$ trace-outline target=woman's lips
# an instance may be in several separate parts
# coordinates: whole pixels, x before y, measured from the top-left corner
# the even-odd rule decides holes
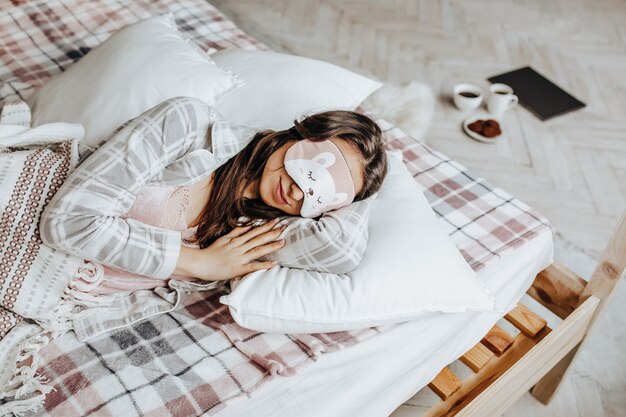
[[[275,197],[277,201],[282,203],[288,205],[288,204],[285,197],[284,196],[281,183],[281,179],[279,177],[279,182],[276,187],[275,192]]]

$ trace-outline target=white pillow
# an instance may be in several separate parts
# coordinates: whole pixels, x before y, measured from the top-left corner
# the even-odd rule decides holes
[[[444,230],[423,194],[404,165],[399,150],[388,154],[389,170],[377,197],[372,203],[369,242],[361,264],[351,273],[339,275],[294,269],[277,266],[269,270],[253,272],[241,279],[234,287],[232,293],[221,297],[220,301],[227,305],[236,322],[243,327],[264,332],[295,333],[311,333],[341,331],[406,321],[418,318],[428,312],[455,312],[493,310],[495,298],[488,293]]]
[[[54,77],[35,92],[27,101],[33,112],[33,125],[37,126],[45,123],[63,121],[83,124],[86,131],[84,144],[96,146],[120,125],[169,98],[180,96],[196,97],[211,106],[215,104],[217,96],[243,84],[240,79],[217,66],[208,55],[178,30],[171,14],[147,19],[126,27],[113,35],[64,72]]]
[[[300,116],[326,110],[353,110],[368,96],[383,85],[378,82],[329,63],[313,59],[270,51],[250,51],[239,49],[225,49],[210,55],[218,65],[233,72],[243,79],[246,85],[219,99],[216,108],[226,120],[235,125],[243,125],[258,129],[282,130],[293,126],[293,121]]]

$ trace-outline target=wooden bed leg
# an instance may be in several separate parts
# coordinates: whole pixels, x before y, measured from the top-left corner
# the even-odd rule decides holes
[[[593,294],[601,300],[589,324],[589,330],[607,303],[616,285],[626,274],[626,210],[622,216],[615,230],[602,254],[590,280],[582,292],[578,302],[578,307]],[[531,390],[532,395],[546,405],[555,394],[569,367],[576,357],[580,347],[586,341],[586,337],[577,345],[549,371],[538,382]]]
[[[531,394],[538,400],[545,405],[548,404],[556,393],[569,367],[576,355],[581,344],[579,343],[565,356],[547,373],[542,378],[531,390]]]

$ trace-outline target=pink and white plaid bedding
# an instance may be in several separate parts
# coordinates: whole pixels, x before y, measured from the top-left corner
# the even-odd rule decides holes
[[[277,376],[289,376],[321,354],[348,347],[396,325],[364,329],[356,331],[308,335],[267,334],[241,328],[233,320],[226,307],[218,302],[223,287],[210,292],[193,294],[179,310],[144,321],[134,326],[112,332],[85,343],[77,341],[72,332],[58,338],[42,351],[41,373],[55,389],[45,400],[45,414],[64,416],[94,415],[111,416],[143,415],[178,416],[214,415],[233,401],[244,399],[260,385]],[[129,24],[153,15],[172,12],[180,29],[188,33],[192,39],[209,52],[229,47],[268,50],[267,46],[246,34],[214,7],[202,0],[104,0],[85,2],[77,0],[29,1],[0,1],[0,99],[25,98],[38,86],[76,61],[114,32]],[[550,227],[546,219],[515,198],[471,174],[460,164],[405,135],[401,130],[381,119],[377,119],[389,139],[388,148],[402,150],[405,163],[462,254],[475,271],[535,237],[542,230]]]

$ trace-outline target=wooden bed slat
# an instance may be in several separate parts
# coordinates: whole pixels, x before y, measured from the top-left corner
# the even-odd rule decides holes
[[[503,373],[528,352],[546,335],[551,331],[548,326],[544,331],[540,333],[536,339],[529,338],[522,333],[518,334],[514,339],[513,344],[500,357],[496,357],[486,366],[478,372],[469,376],[462,381],[461,388],[446,400],[436,403],[424,414],[420,417],[451,417],[462,411],[464,407],[469,403],[481,392],[490,386]]]
[[[553,263],[537,275],[531,287],[527,292],[531,297],[540,303],[562,319],[564,319],[578,306],[580,302],[579,298],[587,283],[584,279],[580,277],[565,266]]]
[[[428,386],[428,387],[444,401],[457,391],[461,386],[461,380],[451,371],[446,367],[434,378]]]
[[[460,361],[470,368],[472,371],[476,372],[480,371],[491,358],[494,357],[494,353],[484,345],[482,343],[478,343],[471,349],[464,354],[460,359]]]
[[[498,356],[502,355],[512,344],[515,339],[497,324],[492,327],[492,328],[482,340],[481,343],[483,344]]]
[[[529,309],[529,308],[522,304],[518,304],[515,308],[505,315],[505,318],[527,336],[533,338],[547,325],[547,321]]]
[[[594,297],[583,304],[553,332],[546,326],[533,340],[521,333],[517,336],[515,345],[500,358],[491,362],[480,372],[463,381],[463,386],[445,402],[450,406],[443,412],[425,415],[468,417],[485,416],[499,416],[531,387],[542,376],[544,372],[556,363],[584,338],[592,315],[598,304],[598,299]]]

